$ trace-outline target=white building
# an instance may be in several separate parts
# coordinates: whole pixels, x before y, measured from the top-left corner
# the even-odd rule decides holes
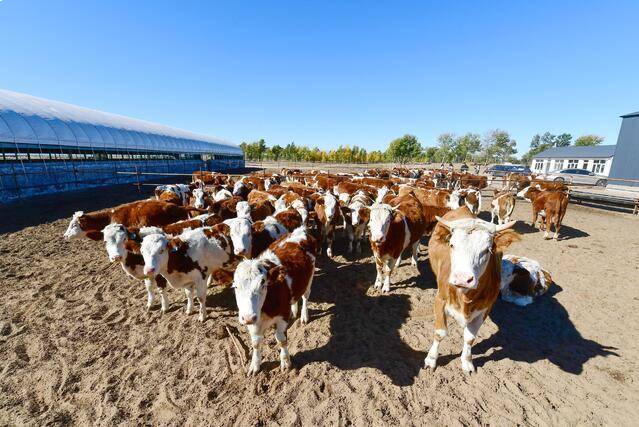
[[[577,146],[555,147],[542,152],[533,157],[530,168],[535,173],[547,173],[562,169],[576,168],[588,170],[600,175],[608,176],[610,172],[611,167],[614,156],[616,145],[598,145],[596,146]]]

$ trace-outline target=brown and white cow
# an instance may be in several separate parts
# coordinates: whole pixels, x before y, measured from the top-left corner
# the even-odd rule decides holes
[[[525,257],[513,255],[504,255],[501,264],[501,295],[502,299],[520,306],[524,306],[533,302],[533,298],[541,295],[547,292],[554,282],[550,273],[546,270],[542,268],[539,262]]]
[[[341,223],[343,223],[342,213],[337,198],[329,191],[315,201],[315,210],[318,220],[321,225],[322,237],[320,244],[320,248],[323,248],[325,242],[326,244],[326,254],[330,259],[333,255],[332,246],[335,236],[335,228]]]
[[[427,224],[424,220],[422,204],[410,193],[409,195],[399,196],[389,202],[391,204],[375,204],[370,208],[369,237],[375,260],[377,272],[374,288],[379,288],[384,292],[390,292],[390,278],[395,268],[399,266],[401,255],[405,249],[412,246],[412,254],[411,263],[416,267],[419,243],[421,238],[425,233]]]
[[[346,233],[348,240],[348,252],[351,253],[354,247],[357,253],[361,253],[361,244],[365,237],[366,231],[370,217],[370,207],[373,203],[372,198],[364,192],[358,192],[352,196],[349,204],[343,208],[343,213]]]
[[[532,226],[535,227],[538,218],[541,216],[542,229],[544,230],[544,239],[548,239],[551,226],[554,224],[555,228],[555,232],[553,237],[554,241],[558,239],[559,233],[567,208],[569,200],[568,194],[563,191],[544,191],[534,187],[528,187],[517,194],[520,197],[531,202],[532,208]],[[542,223],[545,218],[545,224]]]
[[[280,369],[286,370],[291,368],[291,364],[286,333],[291,315],[296,316],[298,300],[302,300],[300,323],[305,324],[309,322],[308,304],[315,267],[316,241],[307,232],[305,227],[301,227],[284,236],[274,243],[256,259],[245,260],[239,263],[235,271],[233,284],[238,310],[239,323],[247,327],[251,339],[252,349],[252,358],[248,371],[249,375],[257,373],[261,366],[261,347],[266,330],[274,326],[276,330],[275,335],[280,351]]]
[[[96,240],[101,240],[103,236],[101,230],[111,223],[118,223],[128,227],[159,226],[167,225],[188,218],[191,212],[201,212],[197,208],[180,206],[170,203],[154,200],[143,200],[125,204],[110,208],[88,213],[81,211],[74,213],[69,225],[63,236],[67,240],[83,237],[87,237]]]
[[[500,224],[510,222],[510,217],[514,211],[516,199],[509,191],[505,191],[495,190],[493,199],[491,202],[491,223],[494,222],[495,216],[497,219],[497,223]]]
[[[438,288],[434,303],[435,325],[434,340],[425,360],[425,366],[435,369],[438,357],[440,341],[447,335],[447,318],[455,319],[464,330],[463,336],[464,342],[461,357],[462,371],[471,372],[475,370],[472,360],[471,347],[483,322],[488,315],[500,291],[502,251],[513,242],[520,239],[519,235],[510,229],[516,222],[512,222],[498,226],[477,218],[465,206],[449,213],[440,219],[429,242],[429,261],[437,280]]]
[[[129,276],[133,278],[144,282],[147,292],[147,302],[146,309],[150,310],[154,301],[154,293],[157,288],[160,295],[162,313],[165,313],[169,307],[169,303],[168,298],[165,292],[166,284],[166,280],[159,274],[154,277],[148,277],[144,272],[144,262],[141,252],[141,241],[146,235],[161,232],[157,227],[145,227],[141,229],[134,228],[129,230],[121,224],[109,224],[102,231],[108,258],[111,263],[115,262],[119,262],[124,272]]]
[[[183,288],[187,298],[186,315],[192,314],[194,295],[200,306],[198,320],[202,322],[206,319],[206,297],[209,278],[213,271],[224,267],[233,260],[233,249],[229,234],[228,226],[224,224],[219,224],[213,227],[201,228],[185,231],[178,236],[172,238],[163,234],[151,234],[144,237],[141,246],[141,251],[144,261],[144,274],[149,277],[154,277],[159,274],[163,276],[173,288]]]
[[[188,205],[193,190],[197,189],[199,184],[195,183],[190,185],[184,184],[170,184],[157,186],[154,191],[157,200],[159,200],[184,206]]]

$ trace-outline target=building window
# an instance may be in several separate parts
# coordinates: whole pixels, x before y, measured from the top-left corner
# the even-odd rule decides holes
[[[594,163],[592,171],[597,174],[601,174],[604,173],[605,166],[606,162],[606,160],[594,160],[593,163]]]
[[[555,170],[560,170],[564,168],[563,166],[564,164],[564,160],[555,160]]]
[[[535,170],[538,171],[543,171],[543,167],[544,161],[542,160],[535,160],[534,167]]]
[[[578,160],[573,159],[569,159],[571,160],[568,160],[568,164],[567,168],[571,169],[579,167],[578,166]]]
[[[593,170],[591,168],[590,160],[584,160],[583,165],[583,169],[589,170],[589,171]]]

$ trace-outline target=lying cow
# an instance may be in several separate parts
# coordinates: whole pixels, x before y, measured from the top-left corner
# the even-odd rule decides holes
[[[520,256],[510,255],[504,255],[501,264],[501,284],[500,286],[502,299],[520,306],[524,306],[533,302],[533,298],[547,292],[554,282],[549,272],[541,267],[537,261]]]
[[[461,357],[462,370],[469,373],[475,370],[472,360],[471,349],[480,327],[489,313],[500,291],[502,251],[514,241],[520,240],[520,236],[511,229],[515,222],[495,226],[474,216],[467,207],[462,207],[439,218],[428,245],[430,263],[437,280],[438,288],[434,303],[435,325],[434,341],[425,360],[425,366],[435,369],[438,357],[440,341],[447,335],[447,317],[455,319],[464,330],[463,336],[464,342]]]
[[[191,315],[193,308],[194,293],[199,303],[200,308],[198,320],[202,322],[206,319],[206,296],[209,277],[213,271],[223,267],[232,260],[232,244],[228,235],[228,227],[224,224],[219,224],[213,227],[201,228],[185,231],[177,237],[171,238],[163,234],[150,234],[142,239],[141,250],[144,261],[144,274],[148,277],[154,277],[160,273],[173,288],[184,288],[187,299],[186,314]]]
[[[248,371],[249,375],[257,373],[261,366],[261,346],[265,331],[274,325],[276,330],[275,335],[280,351],[280,369],[285,370],[291,368],[291,364],[286,333],[291,315],[296,316],[298,300],[303,300],[300,321],[303,325],[309,322],[308,304],[315,267],[315,240],[307,234],[305,227],[300,227],[291,234],[284,236],[274,243],[256,259],[245,260],[239,263],[235,271],[233,284],[238,310],[239,324],[246,325],[251,338],[252,350],[252,358]]]

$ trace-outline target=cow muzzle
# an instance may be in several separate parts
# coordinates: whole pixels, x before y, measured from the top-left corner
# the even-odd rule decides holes
[[[258,319],[258,316],[255,314],[250,314],[246,315],[242,315],[241,318],[243,324],[248,325],[252,325],[256,323]]]
[[[469,273],[456,272],[451,274],[449,281],[451,285],[462,288],[467,289],[472,289],[476,287],[476,280],[474,275]]]
[[[144,274],[148,277],[153,277],[155,274],[155,268],[146,268],[145,266],[144,270]]]
[[[122,256],[120,255],[112,255],[114,256],[109,256],[110,262],[118,262],[122,260]]]

